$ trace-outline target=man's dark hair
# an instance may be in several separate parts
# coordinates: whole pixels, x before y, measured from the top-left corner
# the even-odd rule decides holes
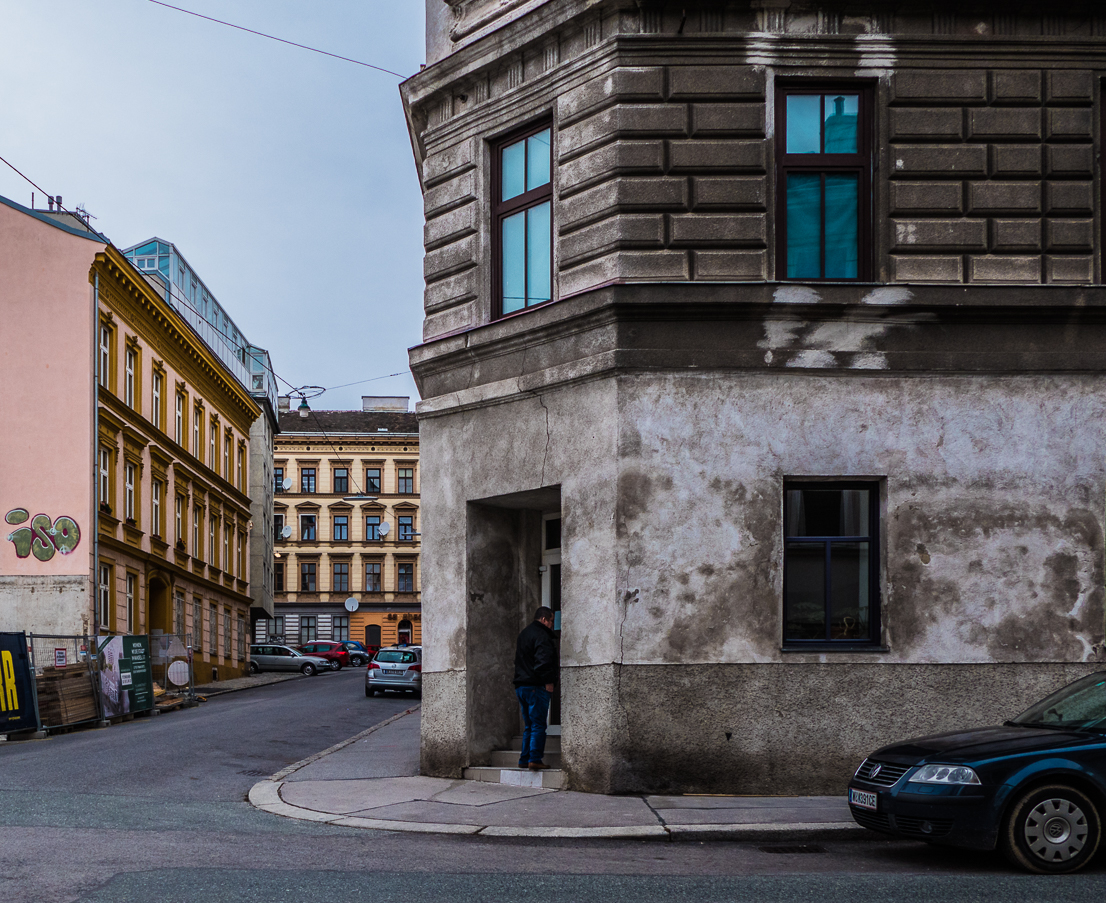
[[[536,621],[554,618],[554,612],[549,608],[545,606],[541,606],[535,611],[534,620]]]

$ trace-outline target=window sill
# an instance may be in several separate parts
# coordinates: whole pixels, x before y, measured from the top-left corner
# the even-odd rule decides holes
[[[890,652],[889,647],[880,645],[836,643],[820,643],[805,645],[782,645],[780,651],[785,654],[804,653],[825,653],[829,652],[836,653],[853,654],[860,653],[885,654]]]

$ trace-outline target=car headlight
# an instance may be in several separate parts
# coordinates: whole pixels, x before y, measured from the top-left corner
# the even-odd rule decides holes
[[[926,765],[909,779],[908,783],[919,783],[957,785],[979,785],[981,782],[973,769],[963,766],[933,765]]]

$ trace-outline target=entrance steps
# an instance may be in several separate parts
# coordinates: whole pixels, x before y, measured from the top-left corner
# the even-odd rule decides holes
[[[561,760],[561,736],[551,734],[547,736],[544,757],[544,762],[551,767],[541,771],[531,771],[527,768],[519,768],[517,764],[522,740],[521,736],[516,736],[512,740],[510,749],[492,751],[489,765],[472,767],[464,769],[464,779],[470,780],[546,789],[563,789],[565,782],[563,772],[560,768]]]

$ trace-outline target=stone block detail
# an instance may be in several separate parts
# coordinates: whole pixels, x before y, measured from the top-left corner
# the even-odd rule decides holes
[[[1047,182],[1045,191],[1046,209],[1049,213],[1090,213],[1093,209],[1093,182]]]
[[[897,250],[907,249],[928,250],[982,250],[986,248],[986,221],[970,219],[914,219],[912,220],[892,220],[893,234],[893,247]]]
[[[703,251],[694,253],[695,279],[714,280],[757,281],[764,279],[766,275],[767,258],[765,250],[752,250],[748,251]]]
[[[557,221],[562,229],[584,225],[626,210],[686,210],[688,203],[688,185],[686,179],[666,178],[628,178],[615,181],[606,182],[563,200],[556,211]]]
[[[474,301],[469,302],[435,313],[428,313],[424,319],[423,328],[423,337],[425,341],[451,333],[460,331],[477,325],[477,318]]]
[[[689,263],[687,251],[623,251],[618,253],[595,259],[574,267],[561,269],[559,280],[560,296],[564,298],[610,282],[621,281],[687,281],[689,277]]]
[[[890,201],[891,211],[895,213],[913,213],[958,214],[963,212],[962,192],[962,182],[931,182],[919,181],[917,182],[890,182]]]
[[[424,213],[427,218],[432,217],[454,207],[474,201],[477,196],[477,179],[475,170],[469,170],[459,177],[451,179],[427,190],[424,196]]]
[[[992,93],[993,99],[998,102],[1031,102],[1040,103],[1042,96],[1042,86],[1041,73],[1036,70],[998,70],[993,72],[992,79],[993,88]]]
[[[931,104],[935,102],[968,103],[984,103],[987,99],[986,73],[982,71],[962,70],[912,70],[896,72],[891,83],[894,101],[898,103],[908,103]]]
[[[664,166],[664,145],[662,140],[648,141],[622,141],[604,146],[560,165],[558,169],[558,185],[562,196],[573,193],[598,181],[616,176],[638,174],[662,174]]]
[[[662,67],[620,67],[573,89],[560,96],[557,101],[558,117],[561,125],[565,126],[590,113],[613,104],[627,101],[660,102],[664,101],[664,71]]]
[[[664,220],[661,214],[649,215],[617,215],[598,222],[561,237],[558,256],[562,267],[570,267],[589,259],[605,255],[617,250],[632,248],[662,249],[664,245]]]
[[[956,108],[893,108],[889,111],[890,133],[892,140],[911,139],[960,139],[963,135],[963,115],[961,110]]]
[[[720,169],[734,171],[765,172],[766,155],[764,141],[722,141],[690,140],[679,142],[672,142],[670,146],[670,168],[673,172]]]
[[[1082,108],[1060,108],[1058,109],[1049,109],[1046,114],[1046,129],[1048,138],[1054,140],[1088,140],[1092,137],[1093,123],[1092,109]]]
[[[1009,138],[1019,139],[1032,138],[1041,139],[1041,116],[1039,108],[983,108],[969,111],[969,133],[972,138]]]
[[[1094,225],[1093,220],[1087,219],[1051,219],[1046,222],[1046,248],[1051,251],[1089,251],[1093,248]]]
[[[891,277],[893,282],[934,283],[959,283],[963,281],[963,262],[961,256],[906,256],[892,255],[891,260]]]
[[[969,184],[969,211],[974,212],[1039,214],[1041,207],[1041,192],[1039,183],[1034,181],[1026,182],[997,182],[974,182]]]
[[[1014,175],[1040,175],[1042,166],[1041,159],[1041,147],[1037,145],[993,145],[991,149],[992,163],[992,174],[1009,176]]]
[[[1047,174],[1051,176],[1066,176],[1079,175],[1089,178],[1093,175],[1094,165],[1094,151],[1092,145],[1056,145],[1046,147],[1045,152]]]
[[[892,148],[893,168],[895,173],[921,175],[925,174],[942,175],[955,174],[962,177],[987,174],[987,147],[982,145],[901,145]]]
[[[428,155],[424,164],[424,179],[427,187],[432,187],[446,180],[457,177],[474,168],[479,150],[476,139],[471,139]]]
[[[692,135],[720,135],[725,134],[763,137],[765,129],[765,108],[763,103],[728,103],[706,104],[692,104]]]
[[[434,312],[458,305],[476,297],[479,289],[479,269],[471,268],[454,275],[428,284],[424,293],[424,308],[428,313]]]
[[[463,206],[449,210],[442,215],[426,220],[424,227],[424,246],[428,251],[445,244],[457,240],[475,232],[477,228],[477,205],[469,203]]]
[[[764,74],[762,70],[744,66],[672,66],[669,70],[669,97],[676,100],[745,98],[754,99],[763,99],[765,95]]]
[[[752,208],[763,209],[766,205],[766,180],[761,177],[702,177],[692,179],[693,207],[697,210],[704,210],[716,208]]]
[[[764,214],[753,213],[728,215],[718,214],[696,214],[671,216],[671,245],[676,246],[696,246],[701,247],[735,245],[764,246],[766,239],[766,223]]]
[[[992,222],[993,249],[999,251],[1040,251],[1042,239],[1041,219],[997,219]]]
[[[1055,70],[1047,72],[1047,99],[1049,103],[1079,102],[1086,103],[1092,102],[1094,94],[1094,80],[1091,72],[1083,70]]]
[[[561,130],[558,139],[558,151],[561,159],[565,159],[621,136],[628,137],[662,135],[684,135],[687,130],[687,109],[685,105],[673,104],[641,104],[637,105],[622,105],[607,109],[575,123]]]
[[[471,236],[424,254],[424,278],[429,282],[451,275],[459,271],[476,265],[476,236]]]
[[[1093,282],[1093,259],[1089,256],[1068,257],[1064,256],[1051,256],[1046,258],[1046,278],[1049,283],[1065,283],[1088,284]]]
[[[970,282],[1025,284],[1039,283],[1041,279],[1041,258],[1037,256],[1010,256],[987,255],[971,257],[969,265]]]

